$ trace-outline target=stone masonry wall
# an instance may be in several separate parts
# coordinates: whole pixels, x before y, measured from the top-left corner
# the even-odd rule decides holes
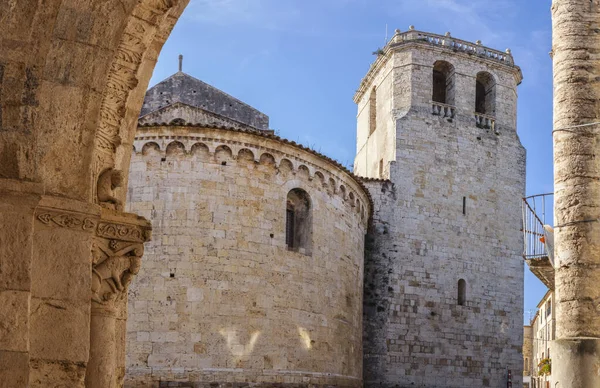
[[[394,61],[388,61],[382,67],[370,86],[369,92],[365,93],[357,103],[358,108],[357,119],[357,151],[354,166],[354,172],[359,175],[380,178],[389,177],[389,164],[395,157],[395,123],[392,106],[394,87]],[[371,114],[370,95],[374,87],[376,95],[376,115]],[[370,117],[376,117],[376,130],[370,135]],[[383,170],[380,175],[380,161],[383,161]]]
[[[523,371],[523,376],[530,376],[535,374],[534,361],[533,345],[534,337],[533,326],[524,326],[523,333],[523,358],[524,362]]]
[[[517,68],[431,46],[416,44],[391,54],[410,59],[411,63],[398,69],[395,77],[398,81],[410,79],[410,88],[403,86],[403,82],[395,82],[399,102],[396,111],[396,160],[390,166],[390,183],[369,185],[374,202],[374,222],[367,239],[365,291],[365,346],[364,372],[365,386],[404,387],[506,387],[507,369],[512,371],[514,387],[522,384],[522,339],[523,265],[521,255],[521,199],[524,193],[525,171],[525,153],[516,133],[516,86],[520,81]],[[455,67],[455,116],[451,119],[432,115],[432,65],[439,59],[449,61]],[[496,128],[479,128],[475,122],[475,77],[480,70],[491,73],[496,81]],[[458,285],[460,278],[466,282],[466,301],[462,306],[458,302]],[[411,90],[410,110],[401,110],[406,98],[405,90]]]
[[[230,130],[193,127],[154,127],[139,129],[135,144],[138,151],[132,158],[128,201],[130,209],[147,217],[153,224],[153,241],[147,245],[142,268],[130,291],[126,387],[159,386],[206,386],[246,384],[301,386],[327,385],[358,387],[362,386],[362,294],[364,237],[370,210],[370,200],[365,190],[351,175],[325,159],[275,137]],[[311,196],[313,240],[311,256],[288,250],[285,241],[286,197],[292,188],[302,188]]]

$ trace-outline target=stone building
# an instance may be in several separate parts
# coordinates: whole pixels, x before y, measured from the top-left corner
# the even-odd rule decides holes
[[[523,388],[532,388],[532,375],[534,374],[533,349],[534,334],[533,333],[533,327],[529,325],[525,325],[523,329]]]
[[[14,2],[3,8],[0,47],[0,93],[0,260],[0,386],[13,388],[58,386],[111,388],[120,386],[123,378],[126,307],[122,299],[139,268],[143,250],[140,245],[150,238],[150,224],[142,218],[122,211],[126,192],[118,183],[127,181],[136,125],[146,88],[162,46],[189,0],[122,0],[118,2]],[[597,371],[600,326],[597,310],[600,251],[598,247],[600,208],[598,201],[600,164],[596,163],[600,71],[597,32],[600,21],[600,2],[596,0],[552,0],[554,85],[555,237],[555,301],[556,339],[552,345],[553,379],[574,388],[600,387],[600,375]],[[474,61],[490,52],[467,44]],[[468,341],[464,346],[476,348],[479,344]],[[382,355],[389,344],[380,341]],[[465,324],[463,334],[472,328]],[[373,220],[382,220],[381,212]],[[499,275],[493,284],[503,281]]]
[[[532,383],[532,388],[547,388],[555,386],[555,381],[552,377],[551,368],[552,364],[552,359],[551,355],[552,343],[556,338],[556,326],[554,310],[555,304],[554,292],[549,289],[537,306],[538,310],[531,324],[533,337],[533,344],[532,348],[533,360]],[[547,373],[544,368],[544,364],[550,364],[550,369]]]
[[[152,221],[155,239],[147,245],[144,265],[130,291],[127,386],[142,386],[163,383],[178,387],[177,382],[217,383],[312,384],[327,386],[362,386],[362,294],[364,239],[371,210],[371,199],[361,180],[335,162],[313,151],[275,136],[268,129],[268,117],[254,109],[184,73],[179,72],[148,91],[135,140],[130,172],[129,208]]]
[[[511,55],[450,37],[411,31],[395,34],[364,78],[354,99],[358,106],[356,176],[327,157],[273,135],[266,115],[180,71],[149,90],[138,123],[131,165],[128,195],[129,209],[151,220],[154,238],[146,247],[143,265],[129,295],[127,386],[203,386],[226,383],[356,386],[489,387],[505,386],[509,369],[515,385],[521,384],[523,269],[521,256],[520,202],[524,189],[524,152],[516,133],[516,88],[523,78]]]
[[[412,30],[396,34],[370,69],[355,96],[358,107],[358,129],[355,173],[361,176],[387,179],[383,182],[367,182],[373,198],[374,217],[368,238],[365,265],[364,323],[364,381],[366,386],[485,387],[506,387],[508,369],[512,373],[513,386],[522,385],[522,328],[523,274],[520,200],[525,190],[525,152],[516,133],[517,86],[522,80],[521,70],[514,63],[511,55],[457,39]]]

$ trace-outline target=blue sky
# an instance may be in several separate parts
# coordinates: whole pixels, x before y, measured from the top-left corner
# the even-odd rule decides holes
[[[404,31],[412,24],[419,30],[442,34],[449,30],[454,37],[474,42],[479,39],[487,46],[501,50],[511,48],[517,64],[523,68],[524,80],[519,88],[518,133],[527,151],[527,195],[553,191],[552,164],[552,64],[548,53],[551,49],[551,0],[192,0],[163,48],[151,82],[151,86],[177,71],[177,55],[184,54],[184,71],[250,104],[270,116],[270,126],[282,136],[302,143],[338,160],[348,166],[352,166],[356,144],[356,109],[352,96],[375,57],[370,53],[385,44],[386,24],[390,37],[396,27]],[[525,322],[547,289],[526,268],[525,273]]]

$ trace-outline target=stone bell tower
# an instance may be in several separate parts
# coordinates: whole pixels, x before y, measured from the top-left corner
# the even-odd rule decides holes
[[[522,346],[523,280],[521,221],[521,201],[525,188],[525,152],[516,133],[517,86],[523,77],[509,50],[502,52],[451,37],[421,32],[412,27],[406,33],[397,32],[382,50],[362,81],[354,99],[358,106],[356,174],[364,177],[374,201],[373,225],[368,237],[365,270],[364,321],[364,386],[409,387],[505,387],[510,370],[513,386],[519,386],[522,373]]]

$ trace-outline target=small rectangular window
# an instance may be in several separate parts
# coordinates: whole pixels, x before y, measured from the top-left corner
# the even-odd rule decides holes
[[[383,160],[382,158],[379,162],[379,177],[382,178],[383,178]]]
[[[377,106],[376,91],[376,87],[373,87],[369,99],[369,135],[370,135],[376,130],[377,122]]]
[[[463,197],[462,206],[462,211],[463,215],[466,215],[466,197]]]

